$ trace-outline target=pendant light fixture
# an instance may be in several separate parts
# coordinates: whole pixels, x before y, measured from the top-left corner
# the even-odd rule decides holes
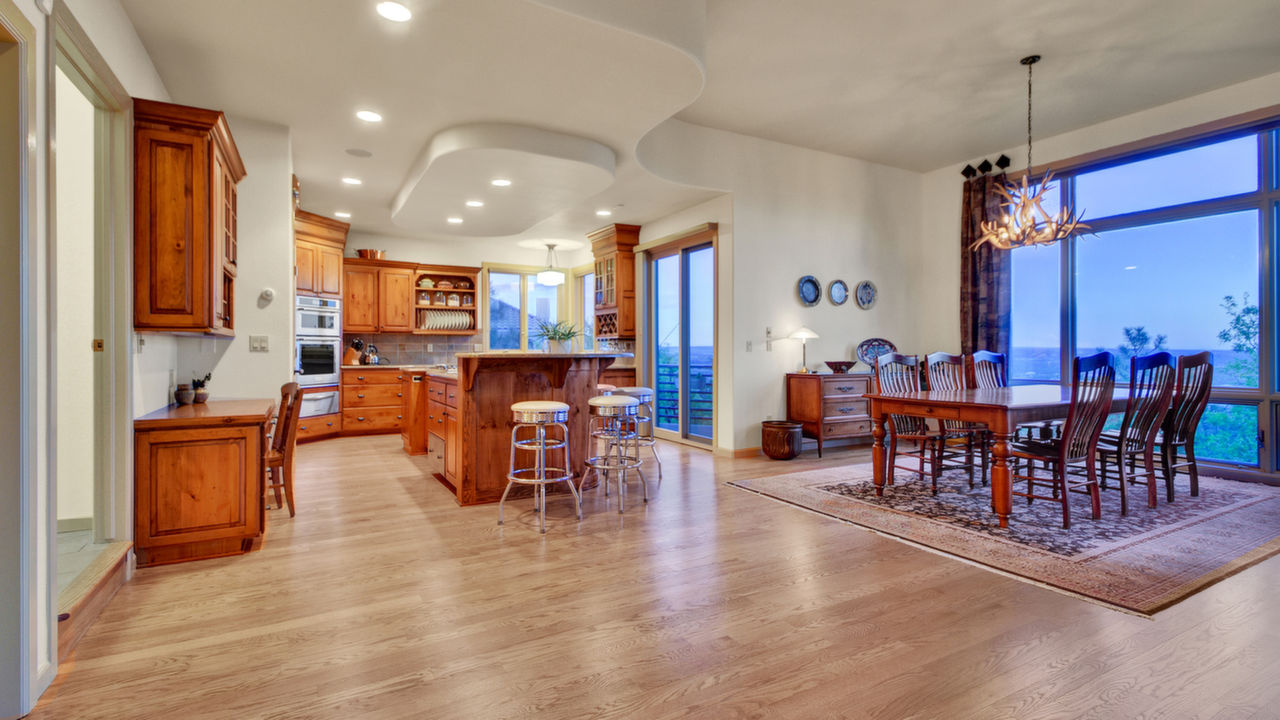
[[[1052,244],[1079,232],[1090,229],[1069,206],[1064,205],[1057,215],[1051,215],[1042,206],[1053,176],[1048,170],[1038,184],[1031,181],[1032,161],[1032,66],[1041,59],[1038,54],[1021,58],[1020,63],[1027,67],[1027,168],[1020,185],[995,186],[994,190],[1002,200],[1002,214],[998,221],[983,221],[980,226],[981,235],[973,246],[974,251],[985,244],[1004,250],[1020,247]]]
[[[536,274],[536,280],[540,285],[551,286],[558,286],[564,284],[565,280],[565,275],[562,271],[555,269],[556,261],[555,250],[557,243],[547,242],[547,265],[545,269]]]

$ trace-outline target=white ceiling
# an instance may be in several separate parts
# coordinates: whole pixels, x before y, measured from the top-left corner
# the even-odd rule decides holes
[[[1024,137],[1025,72],[1017,59],[1035,51],[1045,58],[1036,68],[1036,135],[1048,136],[1280,70],[1278,0],[1079,0],[1038,3],[1009,0],[706,0],[705,71],[690,54],[638,32],[610,26],[609,17],[693,4],[699,0],[617,0],[607,5],[566,0],[402,0],[416,12],[409,24],[391,24],[373,13],[375,0],[121,0],[175,102],[195,104],[290,127],[305,209],[325,214],[348,209],[354,230],[410,237],[449,237],[449,229],[418,224],[408,231],[391,220],[398,194],[411,194],[416,169],[434,136],[459,124],[510,123],[569,135],[607,147],[616,156],[615,178],[603,191],[585,183],[575,196],[536,204],[541,221],[512,238],[577,237],[609,221],[640,224],[708,199],[718,192],[672,184],[646,171],[635,159],[635,146],[651,128],[674,115],[686,121],[915,170],[930,170],[1021,144]],[[530,205],[516,203],[506,219],[495,205],[485,233],[509,234],[529,217]],[[445,210],[452,198],[427,197],[412,211],[427,216]],[[366,124],[353,116],[362,107],[383,113],[383,124]],[[480,177],[491,168],[461,164],[458,177]],[[363,186],[344,186],[343,176],[361,177]],[[599,23],[557,8],[597,14]],[[354,147],[373,154],[365,159],[344,152]],[[594,215],[598,208],[615,209],[608,220]]]

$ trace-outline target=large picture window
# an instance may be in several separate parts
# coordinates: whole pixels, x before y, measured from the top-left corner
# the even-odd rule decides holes
[[[488,349],[539,350],[545,348],[545,342],[535,337],[541,323],[555,323],[560,319],[559,306],[560,286],[541,286],[536,279],[536,273],[507,272],[492,270],[487,270]]]
[[[1197,455],[1204,459],[1275,471],[1276,455],[1263,452],[1263,440],[1280,404],[1280,378],[1274,377],[1277,317],[1265,311],[1263,298],[1275,298],[1277,235],[1277,133],[1273,126],[1187,142],[1176,147],[1104,160],[1058,174],[1059,188],[1049,204],[1067,203],[1081,211],[1093,232],[1050,247],[1012,250],[1010,381],[1017,383],[1059,381],[1072,356],[1106,350],[1118,355],[1117,382],[1127,382],[1129,358],[1162,349],[1178,355],[1210,350],[1214,357],[1214,391],[1197,438]]]

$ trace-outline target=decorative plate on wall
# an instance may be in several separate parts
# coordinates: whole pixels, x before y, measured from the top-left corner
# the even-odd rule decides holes
[[[883,354],[888,353],[896,352],[898,348],[891,342],[882,338],[871,338],[865,340],[858,345],[856,349],[856,354],[859,360],[871,367],[874,368],[876,359]]]
[[[820,300],[822,295],[822,291],[820,283],[814,276],[806,275],[799,279],[797,286],[798,295],[803,305],[808,306],[816,305]]]
[[[837,279],[831,282],[828,287],[828,298],[832,304],[838,306],[844,304],[848,298],[848,288],[846,283],[842,280]]]
[[[874,305],[877,297],[877,287],[870,281],[862,281],[856,286],[855,293],[855,299],[860,309],[868,309]]]

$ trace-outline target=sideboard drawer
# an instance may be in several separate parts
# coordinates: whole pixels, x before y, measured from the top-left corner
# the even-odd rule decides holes
[[[866,376],[842,375],[838,377],[823,377],[823,395],[828,398],[839,396],[859,396],[870,392],[870,378]]]
[[[823,418],[828,421],[833,421],[846,419],[867,418],[869,413],[869,401],[862,398],[851,398],[839,399],[825,398]]]
[[[837,437],[854,437],[869,436],[871,433],[871,420],[864,420],[833,422],[824,422],[823,435],[828,438]]]

